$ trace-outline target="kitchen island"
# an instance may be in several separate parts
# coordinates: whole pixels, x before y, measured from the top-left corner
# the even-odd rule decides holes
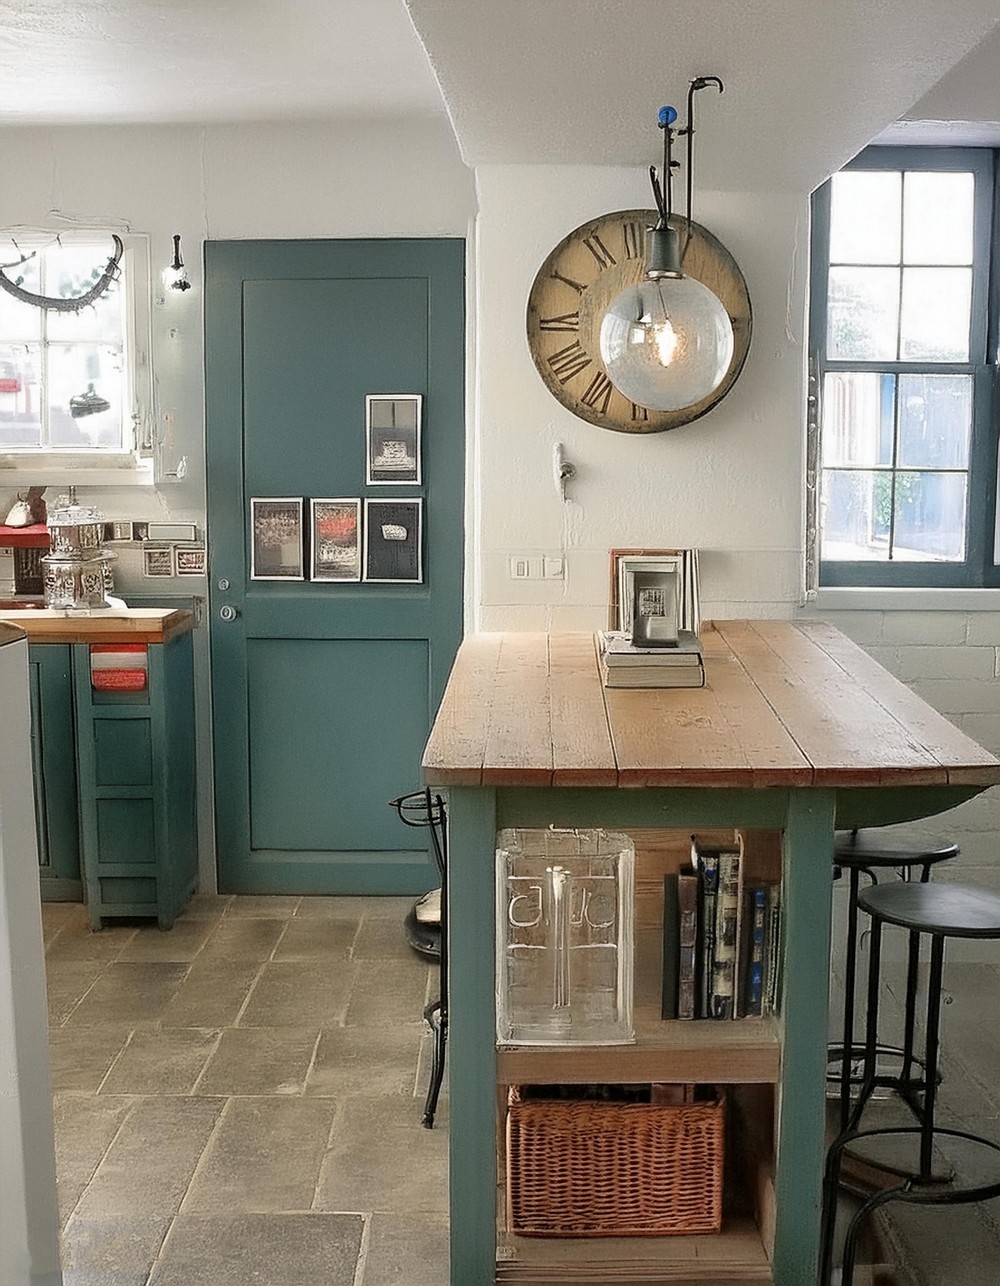
[[[468,637],[459,651],[423,760],[424,781],[447,794],[450,830],[450,942],[451,1286],[493,1286],[493,1282],[770,1282],[777,1286],[807,1286],[816,1280],[823,1152],[833,839],[835,829],[906,821],[946,811],[1000,781],[1000,764],[836,630],[822,622],[743,621],[710,623],[701,630],[707,679],[704,689],[610,690],[602,686],[594,637],[584,634],[497,634]],[[762,851],[776,850],[783,886],[783,990],[776,1022],[665,1022],[637,1005],[637,1044],[586,1050],[495,1048],[494,855],[498,828],[559,826],[602,827],[633,833],[684,834],[703,828],[739,830]],[[721,1234],[602,1240],[516,1237],[506,1226],[502,1199],[503,1159],[497,1128],[498,1103],[507,1084],[576,1082],[703,1081],[744,1088],[748,1113],[739,1151],[751,1154],[748,1209],[725,1209]]]

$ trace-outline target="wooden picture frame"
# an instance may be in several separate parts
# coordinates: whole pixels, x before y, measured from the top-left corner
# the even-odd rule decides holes
[[[421,485],[422,481],[421,446],[422,394],[368,394],[366,398],[365,428],[366,434],[366,485],[377,486]]]
[[[310,503],[311,563],[311,581],[351,583],[360,581],[362,573],[362,547],[361,502],[360,498],[312,498]]]
[[[304,580],[303,521],[303,497],[255,498],[250,499],[250,534],[251,562],[250,575],[252,580]]]

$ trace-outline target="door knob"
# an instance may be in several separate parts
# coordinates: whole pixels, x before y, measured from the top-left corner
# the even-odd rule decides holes
[[[229,605],[225,605],[220,608],[219,616],[224,622],[231,622],[237,619],[239,614],[236,607]]]

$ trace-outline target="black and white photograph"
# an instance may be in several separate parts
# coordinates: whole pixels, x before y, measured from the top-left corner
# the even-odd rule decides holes
[[[168,544],[152,544],[148,543],[143,545],[143,575],[147,577],[172,577],[174,572],[173,548]]]
[[[388,395],[382,394],[366,396],[366,482],[370,485],[412,485],[421,483],[421,394]]]
[[[185,545],[179,544],[174,546],[174,550],[176,574],[180,576],[204,576],[206,572],[206,550],[204,545],[198,544]]]
[[[259,580],[304,580],[303,541],[303,499],[299,497],[281,498],[251,498],[251,578]]]
[[[311,537],[312,563],[311,580],[318,581],[357,582],[361,577],[361,503],[359,498],[315,499],[311,499]]]
[[[422,499],[393,500],[365,500],[365,582],[422,582]]]

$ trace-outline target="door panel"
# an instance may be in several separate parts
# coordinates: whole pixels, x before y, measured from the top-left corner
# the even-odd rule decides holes
[[[404,827],[386,805],[390,798],[420,786],[420,755],[461,634],[464,489],[464,245],[463,241],[211,242],[206,247],[206,362],[211,632],[220,890],[228,892],[416,893],[438,882],[422,831]],[[249,522],[251,497],[303,497],[307,538],[310,498],[423,499],[423,579],[420,584],[310,582],[308,538],[303,582],[250,579]],[[365,396],[372,394],[420,394],[423,400],[421,485],[382,486],[365,484]]]

